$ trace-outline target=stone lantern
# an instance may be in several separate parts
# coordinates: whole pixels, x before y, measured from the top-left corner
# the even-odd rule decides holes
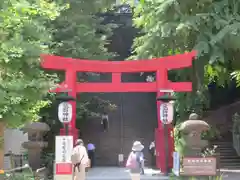
[[[205,121],[199,120],[197,119],[199,118],[197,114],[196,113],[192,113],[189,117],[189,120],[186,121],[181,124],[180,129],[181,135],[184,140],[186,144],[186,154],[184,155],[193,156],[197,156],[201,154],[202,149],[206,147],[208,145],[208,141],[206,140],[201,139],[202,132],[206,131],[210,129],[210,127]]]
[[[28,137],[29,141],[22,144],[22,147],[28,150],[28,159],[30,167],[34,170],[40,168],[42,162],[41,157],[41,153],[43,148],[47,147],[48,143],[44,141],[43,140],[43,136],[46,132],[50,130],[50,128],[46,123],[38,122],[31,122],[33,123],[26,124],[24,128],[23,127],[23,131],[28,133]]]

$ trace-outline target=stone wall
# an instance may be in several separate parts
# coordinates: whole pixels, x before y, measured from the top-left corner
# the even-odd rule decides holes
[[[18,129],[9,129],[5,128],[4,133],[4,154],[9,154],[9,152],[11,152],[15,155],[13,159],[15,162],[15,166],[19,167],[20,166],[21,166],[20,160],[20,156],[17,155],[19,155],[25,154],[23,153],[28,151],[22,147],[22,143],[28,141],[28,134]],[[4,159],[4,169],[8,170],[13,168],[9,156],[5,156]]]
[[[228,133],[228,132],[232,130],[232,125],[233,125],[232,121],[232,117],[236,112],[240,113],[240,101],[238,101],[229,105],[224,106],[214,111],[212,111],[208,112],[205,118],[203,119],[207,122],[212,126],[217,128],[220,132],[222,134]]]

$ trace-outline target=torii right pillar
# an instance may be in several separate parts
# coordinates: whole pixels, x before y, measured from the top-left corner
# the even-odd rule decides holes
[[[160,107],[162,102],[161,101],[157,101],[157,109],[158,127],[155,131],[155,135],[156,157],[156,166],[160,169],[162,173],[167,173],[173,166],[173,153],[175,149],[174,146],[174,142],[173,125],[169,124],[164,127],[160,118]],[[174,92],[191,92],[192,90],[192,84],[191,82],[187,82],[185,83],[181,82],[177,83],[177,82],[172,83],[172,82],[168,80],[168,70],[173,69],[180,69],[190,67],[192,66],[192,61],[194,57],[195,57],[197,52],[196,51],[192,51],[192,52],[184,54],[186,56],[182,56],[182,59],[171,59],[175,56],[173,56],[169,59],[169,63],[167,63],[156,72],[156,79],[157,91],[156,96],[159,97],[165,94],[160,90],[167,90],[165,89],[174,90]],[[167,138],[165,137],[165,133],[164,132],[164,128],[167,128]],[[165,149],[167,145],[168,147],[168,153],[170,154],[166,155]],[[168,157],[168,167],[165,166],[167,166],[165,162],[166,162],[166,156]],[[168,142],[165,142],[165,138],[166,138]]]

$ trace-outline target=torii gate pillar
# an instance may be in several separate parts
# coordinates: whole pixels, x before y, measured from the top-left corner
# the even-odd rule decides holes
[[[59,87],[54,90],[56,92],[63,92],[69,91],[69,95],[76,97],[77,93],[86,92],[152,92],[156,92],[157,98],[163,94],[159,91],[162,89],[171,89],[176,92],[187,92],[192,91],[192,82],[172,82],[168,80],[168,70],[176,69],[180,69],[192,66],[192,61],[197,52],[193,51],[192,52],[148,60],[128,61],[108,61],[86,60],[67,58],[58,56],[42,55],[42,67],[48,69],[65,71],[65,80]],[[157,167],[164,173],[173,166],[173,156],[174,146],[173,129],[171,124],[167,126],[168,130],[169,164],[169,167],[166,167],[165,160],[165,153],[164,130],[160,118],[160,106],[161,102],[157,100],[158,120],[158,127],[155,132],[156,154]],[[156,72],[156,82],[131,83],[125,83],[121,82],[121,73],[135,73],[137,72]],[[112,73],[112,82],[106,83],[77,82],[77,72],[87,72],[108,73]],[[75,126],[76,124],[76,102],[71,102],[73,106],[73,116],[69,128],[69,134],[74,136],[74,140],[78,137],[78,131]],[[64,129],[62,129],[60,133],[64,134]]]

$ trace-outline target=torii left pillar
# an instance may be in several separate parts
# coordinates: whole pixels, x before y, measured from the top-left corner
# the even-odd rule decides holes
[[[65,85],[68,90],[68,95],[74,97],[76,100],[77,94],[76,84],[77,80],[77,72],[74,67],[70,68],[65,72],[65,80],[66,84]],[[69,135],[72,135],[73,137],[74,143],[77,138],[79,133],[77,128],[76,127],[76,101],[70,101],[70,104],[71,102],[73,108],[72,111],[72,119],[69,125]],[[60,134],[62,135],[66,133],[64,128],[60,130]]]

